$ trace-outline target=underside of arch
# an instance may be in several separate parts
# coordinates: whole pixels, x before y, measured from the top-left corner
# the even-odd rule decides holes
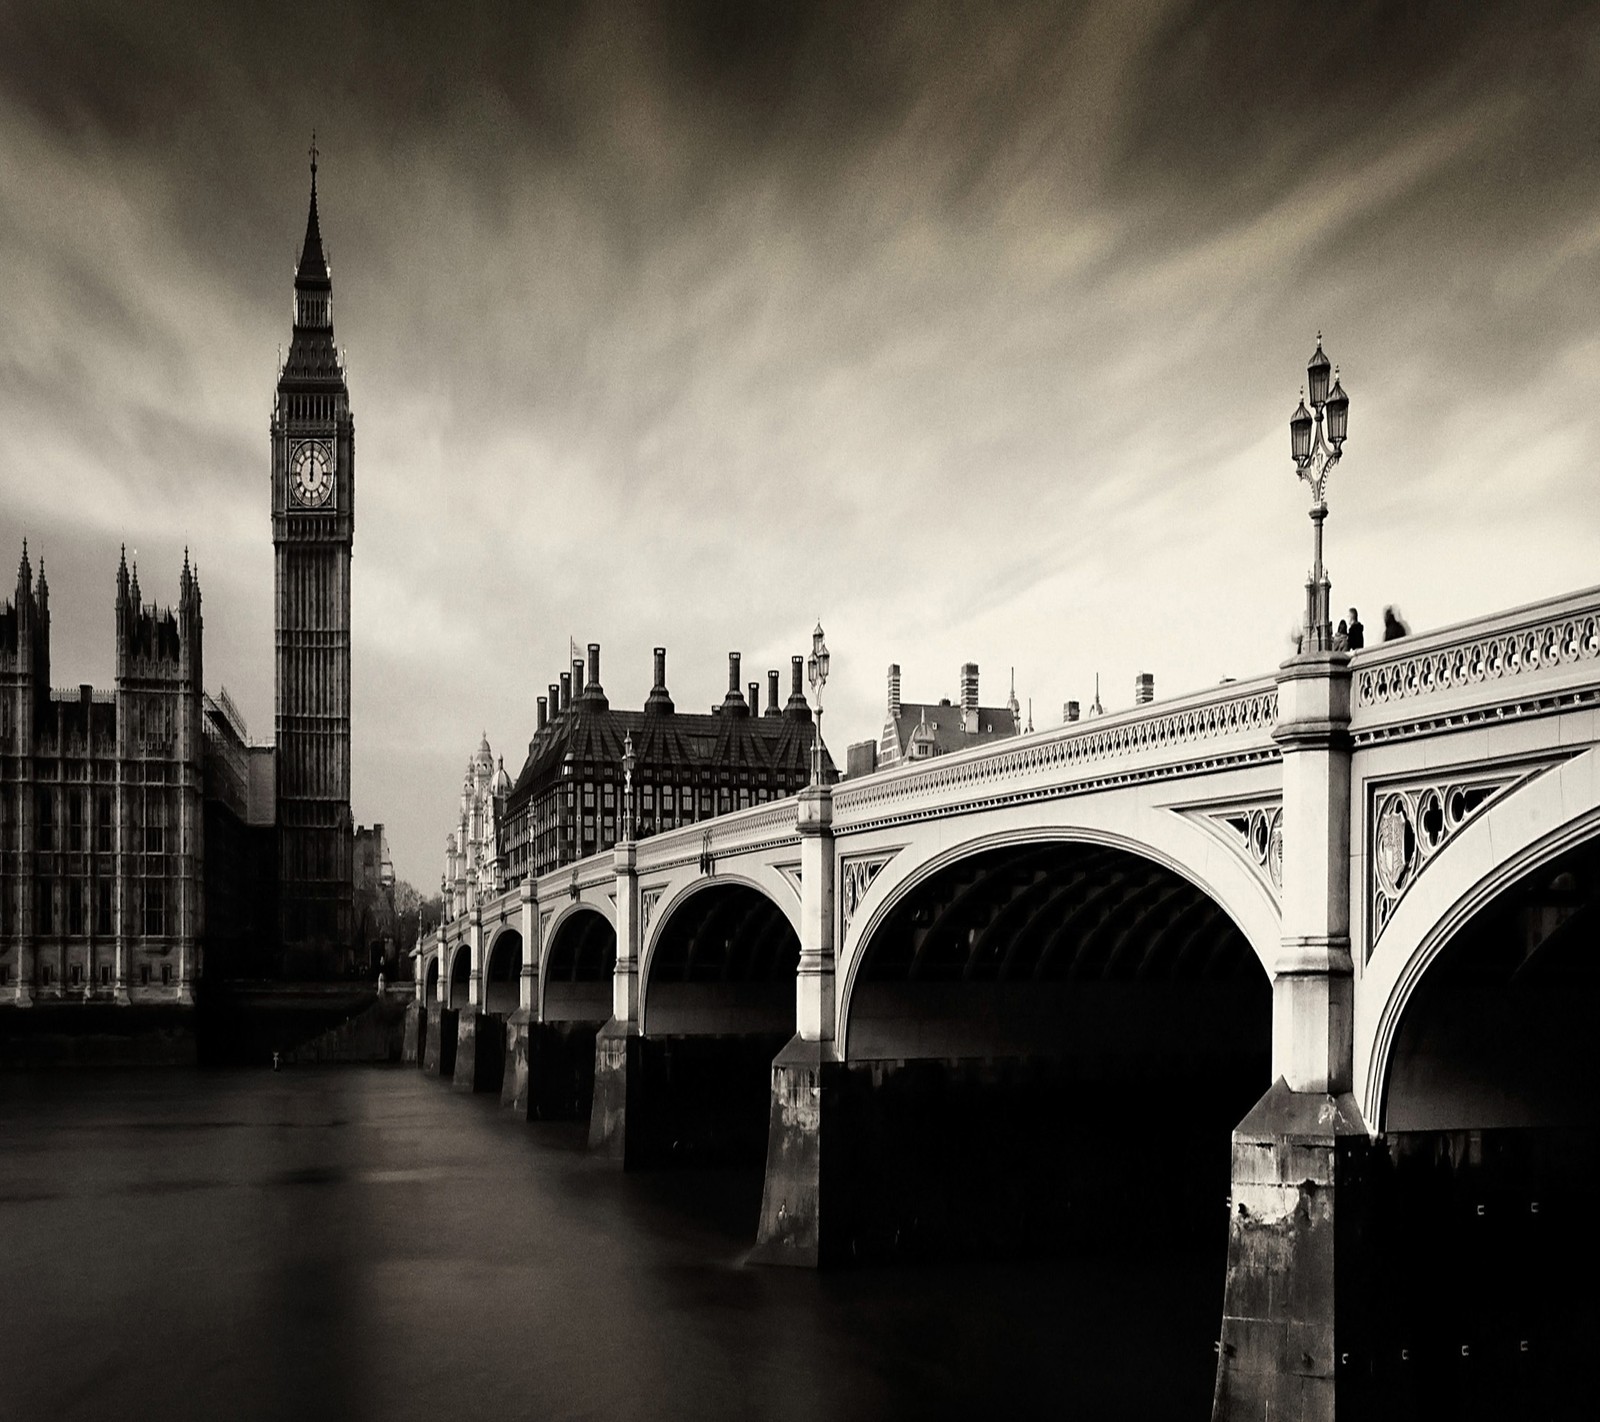
[[[448,1005],[454,1010],[466,1005],[471,971],[471,952],[468,944],[462,943],[449,950],[449,966],[447,983]]]
[[[885,915],[862,950],[846,1007],[845,1029],[849,1059],[1052,1054],[1142,1056],[1153,1064],[1177,1057],[1259,1050],[1270,1030],[1270,988],[1255,952],[1224,909],[1192,883],[1163,865],[1124,850],[1082,842],[1046,841],[984,850],[945,867],[907,892]]]
[[[799,941],[785,911],[761,890],[741,882],[726,882],[702,888],[679,901],[664,920],[646,962],[641,997],[641,1025],[648,1035],[723,1035],[737,1033],[793,1032]]]
[[[612,1001],[612,978],[616,962],[616,933],[611,923],[597,910],[582,909],[565,916],[555,927],[544,953],[542,1000],[542,1020],[546,1022],[575,1021],[602,1022],[610,1016]]]
[[[1385,1075],[1381,1119],[1386,1131],[1455,1130],[1526,1126],[1592,1127],[1600,1118],[1592,1040],[1600,995],[1600,836],[1599,832],[1525,873],[1477,910],[1442,946],[1414,988],[1399,1019]]]
[[[497,934],[490,948],[484,974],[484,1007],[487,1012],[508,1015],[516,1011],[520,1004],[523,946],[520,931],[508,929]]]

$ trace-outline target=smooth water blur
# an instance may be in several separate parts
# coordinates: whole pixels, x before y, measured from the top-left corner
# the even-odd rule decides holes
[[[626,1175],[585,1150],[582,1126],[521,1123],[487,1097],[465,1098],[412,1069],[346,1067],[269,1072],[134,1071],[0,1077],[0,1418],[41,1418],[735,1418],[919,1418],[1016,1412],[1085,1418],[1202,1418],[1207,1414],[1222,1277],[1212,1265],[1103,1257],[1020,1265],[879,1268],[824,1273],[745,1266],[760,1197],[760,1172],[657,1171]]]

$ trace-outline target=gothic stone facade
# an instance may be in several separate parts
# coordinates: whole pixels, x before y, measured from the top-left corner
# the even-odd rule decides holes
[[[35,580],[24,548],[14,599],[0,606],[0,1002],[22,1005],[51,1000],[105,1000],[125,1003],[191,1001],[203,925],[203,844],[202,619],[199,581],[185,558],[175,610],[143,605],[137,574],[122,561],[115,583],[116,660],[113,690],[52,690],[50,683],[50,610],[43,562]]]

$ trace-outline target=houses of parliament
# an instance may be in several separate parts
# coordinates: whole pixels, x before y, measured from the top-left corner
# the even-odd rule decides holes
[[[115,666],[112,688],[55,688],[51,680],[51,595],[41,553],[36,572],[25,542],[11,599],[0,602],[0,1006],[76,1000],[122,1004],[191,1003],[200,976],[319,977],[371,966],[354,909],[357,892],[393,885],[381,825],[357,831],[351,815],[351,564],[355,519],[356,438],[344,365],[334,338],[332,284],[319,227],[314,144],[306,232],[295,276],[292,338],[278,376],[270,423],[270,516],[275,558],[275,734],[271,745],[255,745],[226,691],[206,691],[201,583],[186,551],[172,606],[149,600],[125,552],[114,576]]]

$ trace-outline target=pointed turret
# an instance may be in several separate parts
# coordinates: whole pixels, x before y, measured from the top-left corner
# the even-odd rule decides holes
[[[18,603],[20,604],[24,595],[32,591],[32,576],[31,565],[28,554],[27,541],[24,537],[22,544],[22,552],[19,565],[17,585],[18,589]]]

